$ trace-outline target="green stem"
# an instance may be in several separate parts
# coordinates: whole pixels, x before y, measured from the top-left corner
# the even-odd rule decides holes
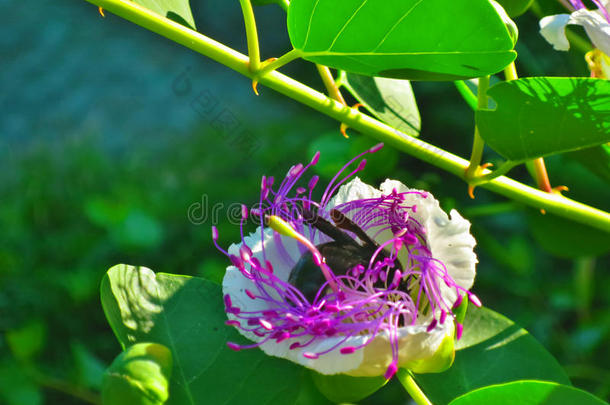
[[[281,73],[274,71],[260,78],[260,83],[266,86],[347,125],[377,140],[464,179],[464,171],[468,164],[466,160],[430,144],[409,136],[373,118],[348,107],[305,85]],[[131,1],[121,0],[87,0],[87,1],[185,46],[222,64],[251,79],[256,75],[248,70],[248,57],[212,39],[146,9]],[[544,209],[554,214],[610,232],[610,214],[559,195],[545,193],[506,177],[502,176],[482,185],[482,187],[532,207]]]
[[[292,49],[292,50],[283,55],[279,58],[263,66],[262,69],[257,72],[256,75],[259,78],[271,72],[276,70],[285,65],[293,61],[301,56],[301,51],[296,49]]]
[[[511,63],[511,64],[507,66],[504,70],[505,77],[505,81],[516,80],[518,79],[517,71],[516,70],[516,66],[514,62]]]
[[[533,160],[533,165],[536,179],[537,183],[539,189],[549,193],[553,191],[550,182],[548,178],[548,174],[546,168],[543,158],[538,158]]]
[[[496,178],[504,175],[510,171],[512,168],[524,162],[512,161],[508,160],[510,161],[506,161],[496,169],[484,175],[480,175],[471,180],[469,184],[477,186],[483,184],[492,180]]]
[[[417,405],[433,405],[431,401],[429,400],[421,389],[416,383],[412,375],[409,371],[403,369],[399,369],[397,373],[397,377],[405,389]]]
[[[255,19],[253,9],[250,0],[240,0],[240,2],[244,19],[248,48],[248,53],[250,64],[250,69],[253,73],[260,69],[260,58],[259,43]]]
[[[342,104],[347,105],[328,67],[320,64],[316,64],[316,67],[330,97],[337,101],[341,102]]]
[[[470,179],[474,178],[480,165],[483,153],[485,143],[484,142],[480,135],[478,127],[475,124],[474,136],[470,162],[465,175],[466,179]],[[484,109],[488,107],[488,101],[486,93],[489,86],[490,76],[486,76],[484,77],[480,77],[478,81],[477,92],[477,109]]]
[[[454,81],[455,86],[461,95],[472,110],[476,111],[478,103],[477,98],[467,85],[464,80]]]

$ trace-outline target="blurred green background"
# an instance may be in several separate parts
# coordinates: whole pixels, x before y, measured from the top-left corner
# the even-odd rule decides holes
[[[196,275],[220,281],[226,262],[212,246],[210,227],[217,224],[224,247],[238,239],[235,203],[255,203],[262,174],[282,176],[292,163],[308,160],[318,148],[323,153],[317,172],[328,177],[344,161],[375,142],[355,133],[347,140],[340,136],[338,124],[261,86],[259,98],[253,94],[248,80],[217,64],[112,15],[101,19],[95,7],[83,1],[42,0],[35,3],[0,0],[0,50],[2,66],[0,108],[0,402],[10,405],[81,404],[97,400],[103,371],[121,350],[105,320],[99,301],[99,283],[106,269],[117,263],[143,265],[158,271]],[[479,188],[475,200],[468,199],[464,182],[411,158],[386,149],[373,159],[363,177],[373,184],[392,176],[411,186],[431,190],[447,210],[455,207],[472,222],[480,261],[475,291],[485,305],[510,317],[532,332],[564,365],[575,384],[605,398],[610,398],[610,276],[608,235],[521,207]],[[422,117],[422,138],[466,157],[470,151],[473,116],[450,83],[416,83],[414,87]],[[528,14],[515,20],[521,31],[518,67],[521,75],[588,75],[581,53],[557,54],[536,34],[537,17]],[[610,210],[609,182],[584,167],[578,154],[547,159],[552,183],[569,185],[570,196]],[[191,1],[199,30],[242,51],[246,51],[240,7],[236,0]],[[281,55],[289,49],[283,12],[278,6],[256,8],[264,58]],[[295,62],[284,71],[322,90],[322,85],[312,65]],[[513,172],[518,179],[532,183],[524,168]]]

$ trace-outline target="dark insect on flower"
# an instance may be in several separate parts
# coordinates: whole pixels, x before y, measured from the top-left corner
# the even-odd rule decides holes
[[[468,291],[474,282],[476,257],[473,251],[475,240],[469,233],[470,224],[454,210],[450,217],[440,209],[438,202],[427,192],[409,189],[398,181],[387,180],[376,190],[353,176],[364,168],[366,160],[362,159],[354,170],[344,175],[348,167],[368,153],[375,153],[383,145],[378,145],[357,156],[345,165],[327,185],[319,201],[311,198],[319,178],[313,175],[306,187],[296,186],[305,172],[319,160],[318,152],[307,166],[299,164],[291,168],[281,183],[274,189],[274,178],[263,177],[258,207],[250,211],[244,206],[242,210],[241,243],[231,245],[227,252],[217,244],[218,232],[213,228],[214,243],[231,261],[223,280],[224,301],[229,324],[255,343],[242,346],[229,342],[228,346],[235,350],[259,347],[268,354],[289,359],[324,374],[344,373],[355,376],[379,376],[392,377],[399,367],[408,367],[434,357],[442,345],[461,335],[462,327],[455,320],[454,310],[465,297],[480,306],[475,295]],[[244,235],[244,222],[252,216],[260,225],[250,236]]]

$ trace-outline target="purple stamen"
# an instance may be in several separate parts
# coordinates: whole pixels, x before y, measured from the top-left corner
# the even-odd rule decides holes
[[[431,332],[448,317],[455,317],[454,311],[462,301],[465,293],[474,305],[480,305],[480,300],[454,281],[441,261],[432,256],[424,226],[412,217],[417,210],[417,198],[426,199],[427,193],[416,191],[399,192],[395,189],[388,195],[351,201],[332,207],[326,206],[340,186],[366,166],[366,160],[362,159],[354,170],[345,175],[348,167],[366,154],[377,152],[384,144],[378,144],[349,161],[330,181],[319,201],[312,200],[313,190],[320,179],[315,175],[307,182],[307,189],[296,185],[308,168],[319,162],[318,152],[306,166],[299,164],[292,166],[277,188],[273,190],[274,177],[262,177],[258,208],[249,211],[260,221],[260,251],[255,254],[245,242],[243,230],[249,210],[242,205],[241,235],[242,239],[238,255],[229,254],[221,249],[251,285],[241,292],[258,303],[257,310],[249,309],[247,305],[234,306],[228,293],[223,298],[230,319],[226,324],[261,337],[257,342],[247,346],[227,343],[234,350],[257,347],[266,342],[290,341],[289,350],[317,347],[317,343],[329,337],[336,338],[336,343],[322,351],[309,350],[302,353],[305,358],[314,360],[332,351],[347,355],[368,345],[380,333],[388,333],[392,360],[384,375],[389,380],[398,370],[399,330],[402,326],[427,324],[427,331]],[[375,241],[384,232],[392,232],[389,240],[379,241],[366,266],[359,264],[347,270],[345,274],[334,272],[318,249],[321,244],[332,240],[304,218],[304,208],[313,211],[329,222],[331,209],[338,210]],[[312,300],[305,297],[304,293],[288,282],[284,266],[289,269],[295,266],[294,248],[287,245],[289,237],[292,244],[296,238],[300,253],[310,252],[314,263],[326,278]],[[264,220],[272,217],[292,228],[288,233],[278,234],[278,227],[274,226],[271,239]],[[265,251],[265,243],[273,242],[273,254],[275,266],[282,266],[278,272],[283,278],[276,275]],[[455,291],[458,297],[453,305],[442,296],[443,284]],[[349,338],[364,335],[362,345],[345,347]],[[348,231],[357,243],[367,243],[364,236]],[[456,336],[461,337],[463,325],[456,324]],[[218,230],[213,226],[212,235],[216,244]]]
[[[396,373],[398,368],[395,360],[389,366],[387,369],[387,370],[384,375],[385,379],[388,380],[392,378]]]
[[[241,350],[241,346],[235,343],[231,342],[227,342],[227,346],[231,349],[235,351],[239,351]]]

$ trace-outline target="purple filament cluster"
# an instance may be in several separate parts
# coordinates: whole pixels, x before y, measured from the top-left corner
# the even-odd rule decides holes
[[[250,299],[265,301],[264,310],[251,311],[234,305],[229,294],[224,297],[226,311],[234,316],[226,324],[257,335],[261,340],[250,345],[238,345],[229,341],[228,346],[235,350],[257,347],[268,341],[290,341],[290,350],[302,348],[302,355],[311,360],[333,351],[348,355],[368,345],[380,333],[387,333],[393,358],[384,376],[389,380],[398,368],[399,330],[402,326],[427,324],[429,333],[438,325],[453,320],[455,310],[466,294],[474,304],[481,305],[476,296],[458,285],[448,273],[442,262],[434,258],[426,242],[426,229],[414,217],[418,207],[412,201],[428,199],[428,193],[419,191],[399,192],[395,189],[388,195],[351,201],[334,206],[329,206],[332,197],[340,186],[365,167],[366,159],[361,159],[354,171],[347,168],[368,153],[374,153],[384,145],[380,144],[355,157],[340,170],[325,188],[320,201],[313,201],[312,196],[319,179],[314,175],[305,187],[295,186],[306,171],[319,160],[319,151],[307,165],[298,164],[290,169],[278,188],[273,190],[274,178],[263,176],[258,209],[249,212],[244,206],[242,213],[241,235],[242,241],[238,256],[229,253],[217,245],[218,231],[213,227],[214,243],[253,285],[244,292]],[[367,266],[358,265],[341,274],[330,269],[330,275],[319,289],[312,302],[295,286],[277,276],[271,263],[267,260],[263,243],[262,259],[256,258],[244,238],[244,223],[249,215],[254,215],[260,223],[262,243],[265,237],[265,218],[270,215],[278,216],[293,227],[296,232],[323,243],[333,240],[311,225],[303,216],[304,209],[316,211],[319,216],[331,222],[331,208],[340,211],[374,240],[383,240],[372,255]],[[273,231],[274,243],[286,264],[292,268],[297,262],[288,254],[278,233]],[[334,337],[334,344],[322,351],[306,351],[310,344]],[[441,292],[441,284],[455,290],[458,300],[449,304]],[[364,337],[357,346],[349,345],[348,341],[355,336]],[[301,254],[307,253],[307,247],[299,245]],[[461,334],[462,326],[457,324],[458,339]],[[356,240],[357,236],[348,231],[346,232]]]

